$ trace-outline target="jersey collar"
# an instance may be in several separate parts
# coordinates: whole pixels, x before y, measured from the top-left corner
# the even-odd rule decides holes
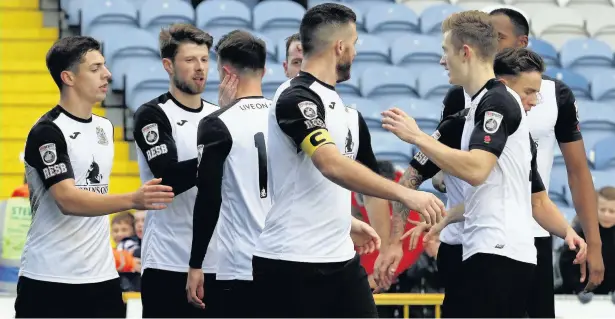
[[[85,123],[91,123],[92,121],[92,116],[89,117],[91,118],[86,119],[80,118],[70,113],[60,105],[57,105],[56,108],[58,110],[71,119],[78,122]]]
[[[166,93],[167,98],[171,99],[175,104],[175,105],[184,110],[188,112],[194,113],[198,113],[202,111],[203,109],[203,101],[201,98],[201,105],[200,107],[196,109],[190,108],[186,106],[181,103],[169,92]]]
[[[317,82],[323,86],[331,90],[335,91],[335,87],[324,82],[320,80],[311,74],[307,72],[301,70],[298,76],[301,76],[309,78]]]

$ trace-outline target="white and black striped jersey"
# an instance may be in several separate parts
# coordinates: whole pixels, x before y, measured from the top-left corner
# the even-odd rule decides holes
[[[550,177],[554,158],[554,149],[556,142],[560,144],[574,142],[582,139],[579,123],[578,112],[575,98],[573,93],[568,86],[561,81],[543,75],[543,79],[540,91],[541,97],[541,102],[527,113],[531,134],[538,146],[538,169],[547,189],[549,188]],[[533,228],[535,237],[542,237],[549,236],[548,232],[534,222]]]
[[[32,221],[22,253],[20,275],[36,280],[73,284],[94,283],[118,278],[109,238],[110,228],[108,216],[86,217],[63,215],[48,188],[67,179],[74,179],[77,188],[101,194],[108,193],[110,176],[114,157],[113,126],[108,119],[94,115],[89,119],[84,120],[69,113],[60,106],[56,106],[40,118],[30,131],[27,138],[24,155],[25,166],[30,195]]]
[[[473,96],[462,135],[461,149],[466,151],[477,149],[489,152],[497,156],[498,160],[484,183],[475,187],[465,187],[464,195],[465,207],[465,218],[462,239],[464,261],[477,253],[483,253],[501,255],[522,262],[536,264],[536,250],[531,229],[533,219],[531,202],[532,180],[533,175],[531,167],[532,156],[529,126],[520,98],[515,92],[496,79],[492,79],[477,93]]]
[[[173,202],[164,210],[151,211],[146,214],[142,247],[142,270],[149,268],[187,273],[192,235],[193,210],[197,191],[195,186],[197,165],[197,147],[196,138],[198,123],[202,118],[219,108],[204,100],[200,109],[193,109],[183,105],[168,92],[140,106],[134,116],[134,136],[137,149],[139,169],[142,183],[154,178],[162,178],[162,184],[171,186],[175,195]],[[203,266],[204,272],[215,273],[216,266],[215,251],[211,251]]]
[[[369,131],[360,113],[351,108],[345,107],[334,87],[323,82],[306,72],[301,72],[298,76],[284,83],[277,91],[273,102],[275,106],[269,111],[268,165],[273,205],[266,219],[264,228],[257,242],[254,255],[265,258],[289,261],[322,263],[346,261],[352,259],[355,254],[353,243],[349,235],[351,225],[350,202],[350,191],[341,187],[324,177],[314,165],[310,157],[316,149],[325,144],[335,144],[341,154],[359,161],[376,172],[379,171],[371,146]]]
[[[262,230],[266,215],[271,207],[271,197],[269,193],[267,159],[268,118],[271,101],[260,96],[242,98],[202,119],[199,125],[197,138],[199,163],[197,182],[198,193],[194,210],[193,236],[190,268],[200,268],[213,235],[217,237],[217,252],[218,266],[216,275],[218,280],[252,280],[252,259],[255,243]]]

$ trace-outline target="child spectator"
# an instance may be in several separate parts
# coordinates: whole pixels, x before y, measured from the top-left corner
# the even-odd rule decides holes
[[[598,191],[598,212],[599,228],[602,244],[602,252],[605,269],[604,280],[592,293],[604,295],[615,291],[615,191],[615,187],[604,187]],[[586,283],[580,282],[580,266],[572,263],[575,258],[576,252],[568,250],[564,245],[560,250],[561,255],[559,263],[562,277],[562,285],[561,290],[557,293],[572,294],[577,294],[583,291]],[[575,230],[581,237],[585,239],[582,229],[578,221],[573,224]]]
[[[135,228],[136,220],[132,213],[128,212],[120,212],[114,216],[111,222],[111,227],[112,237],[117,245],[114,254],[116,261],[116,267],[119,273],[121,285],[123,291],[140,291],[140,275],[141,269],[140,254],[140,240],[136,235]],[[137,250],[139,255],[133,256]]]

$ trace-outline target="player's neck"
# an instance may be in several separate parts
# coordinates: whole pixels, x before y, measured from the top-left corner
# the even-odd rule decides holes
[[[81,119],[88,120],[92,117],[93,108],[93,104],[85,101],[74,94],[67,92],[62,92],[60,100],[58,104],[67,112],[76,117]]]
[[[202,105],[202,100],[200,95],[196,95],[188,94],[171,85],[169,91],[174,98],[185,107],[193,109],[199,109]]]
[[[240,78],[236,93],[235,95],[236,99],[240,99],[246,97],[263,96],[262,89],[261,81],[260,77],[256,79],[248,78]]]
[[[332,86],[335,86],[337,82],[337,70],[335,60],[331,61],[325,56],[315,56],[310,58],[304,57],[301,68],[301,72],[302,71],[309,73],[321,81]]]
[[[484,86],[487,82],[495,77],[493,68],[493,64],[482,64],[477,66],[476,66],[469,76],[466,82],[462,85],[465,91],[471,96],[476,95]]]

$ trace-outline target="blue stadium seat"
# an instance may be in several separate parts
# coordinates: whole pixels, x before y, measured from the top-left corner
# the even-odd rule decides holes
[[[275,0],[271,1],[264,1],[257,4],[253,11],[253,26],[255,30],[265,34],[274,41],[278,41],[298,32],[301,21],[305,12],[304,8],[296,2]]]
[[[266,71],[262,81],[262,88],[264,97],[271,99],[273,98],[279,86],[288,80],[284,72],[283,66],[280,64],[266,63]]]
[[[61,5],[67,16],[67,22],[69,26],[79,26],[82,18],[81,16],[83,3],[84,0],[65,0]]]
[[[418,92],[422,99],[434,100],[438,102],[441,102],[451,87],[447,70],[440,66],[430,68],[426,69],[421,72],[418,78],[417,84]]]
[[[612,102],[615,98],[615,70],[608,70],[611,72],[596,72],[597,74],[593,78],[591,84],[591,93],[593,100],[598,101],[607,101]]]
[[[411,73],[419,74],[426,68],[433,66],[439,66],[439,62],[442,56],[441,41],[437,37],[422,35],[406,35],[399,38],[392,43],[391,50],[391,60],[394,65],[402,66],[408,68]]]
[[[584,142],[587,153],[589,154],[597,142],[604,139],[615,135],[615,109],[611,104],[595,103],[588,103],[584,102],[578,109],[581,131],[583,135]]]
[[[122,90],[124,87],[124,76],[131,65],[137,60],[149,61],[160,64],[160,56],[157,39],[150,33],[142,29],[118,27],[118,31],[109,33],[110,36],[103,40],[104,51],[112,76],[111,88],[114,90]],[[120,32],[122,36],[117,36],[116,32]]]
[[[369,11],[366,11],[365,26],[366,29],[369,33],[384,37],[389,43],[391,43],[398,38],[409,33],[420,33],[418,16],[409,8],[402,4],[391,3],[387,5],[380,5],[372,7]]]
[[[535,38],[530,38],[529,40],[528,47],[539,54],[543,59],[545,63],[549,66],[556,67],[560,66],[559,56],[557,51],[553,45],[541,39]]]
[[[570,191],[568,185],[568,179],[566,170],[565,166],[554,166],[552,169],[550,178],[549,187],[548,193],[550,198],[555,202],[565,203],[567,205],[571,205],[572,202],[569,201],[570,196],[569,195]]]
[[[385,6],[396,2],[393,0],[342,0],[343,5],[350,4],[354,10],[354,8],[355,8],[359,9],[362,13],[367,14],[367,12],[376,7],[381,6]]]
[[[140,6],[139,19],[139,23],[141,27],[157,35],[162,28],[174,23],[185,23],[194,24],[195,20],[195,11],[189,3],[179,0],[147,0]]]
[[[344,97],[343,100],[346,105],[355,109],[359,111],[362,115],[366,122],[368,127],[377,129],[381,127],[381,120],[382,118],[381,113],[383,109],[378,102],[372,100],[359,97]]]
[[[401,140],[391,133],[387,131],[379,130],[370,130],[372,147],[375,155],[378,160],[388,160],[398,165],[407,166],[411,159],[411,145]]]
[[[362,32],[366,31],[365,30],[365,13],[364,9],[357,6],[355,2],[344,2],[340,3],[342,4],[353,10],[356,16],[356,21],[357,31]]]
[[[615,137],[609,137],[599,141],[594,145],[593,149],[590,153],[589,157],[592,162],[595,169],[598,170],[604,170],[615,166]],[[614,183],[615,185],[615,178]]]
[[[404,98],[393,101],[389,107],[396,107],[402,110],[407,114],[415,119],[421,130],[429,134],[436,130],[440,120],[440,107],[441,101],[437,103],[432,102],[420,99],[410,98]]]
[[[208,0],[200,3],[196,9],[196,16],[197,26],[202,29],[209,31],[211,28],[222,27],[238,29],[251,29],[252,21],[252,14],[249,8],[244,3],[233,0]]]
[[[155,97],[162,94],[168,90],[169,84],[169,76],[160,62],[154,63],[140,60],[136,60],[127,70],[125,96],[126,104],[129,109],[134,112],[144,103],[150,101]]]
[[[351,69],[351,74],[350,79],[340,83],[336,83],[336,90],[341,96],[346,97],[361,97],[360,84],[360,73],[355,70],[353,65]]]
[[[453,13],[459,12],[465,10],[457,5],[445,4],[436,4],[438,5],[433,5],[427,8],[421,13],[420,18],[420,26],[422,34],[437,34],[441,33],[441,23],[449,16]]]
[[[307,7],[308,9],[314,7],[314,6],[326,3],[340,3],[340,1],[338,0],[308,0],[307,3]]]
[[[409,97],[418,97],[416,86],[416,79],[403,68],[390,66],[366,69],[361,76],[361,88],[362,96],[373,99],[383,104],[389,104],[398,99]]]
[[[614,184],[613,176],[613,172],[605,171],[591,171],[594,184],[594,187],[598,190],[604,187],[613,186]]]
[[[389,47],[387,42],[377,36],[368,34],[364,34],[359,37],[355,46],[356,50],[356,55],[352,67],[357,72],[361,73],[369,67],[373,67],[390,65]]]
[[[545,74],[551,77],[562,81],[568,85],[574,94],[577,99],[591,99],[591,93],[589,85],[589,81],[584,77],[580,75],[569,70],[554,67],[550,67],[546,70]]]
[[[125,0],[107,0],[105,1],[88,1],[87,5],[84,5],[82,9],[81,34],[84,35],[89,35],[93,33],[95,28],[99,26],[112,25],[120,25],[125,26],[138,27],[138,18],[137,9],[130,3]]]
[[[608,44],[598,40],[578,38],[569,40],[564,44],[560,50],[560,61],[563,68],[569,69],[583,76],[587,79],[591,81],[596,73],[596,70],[613,69],[613,51]]]

